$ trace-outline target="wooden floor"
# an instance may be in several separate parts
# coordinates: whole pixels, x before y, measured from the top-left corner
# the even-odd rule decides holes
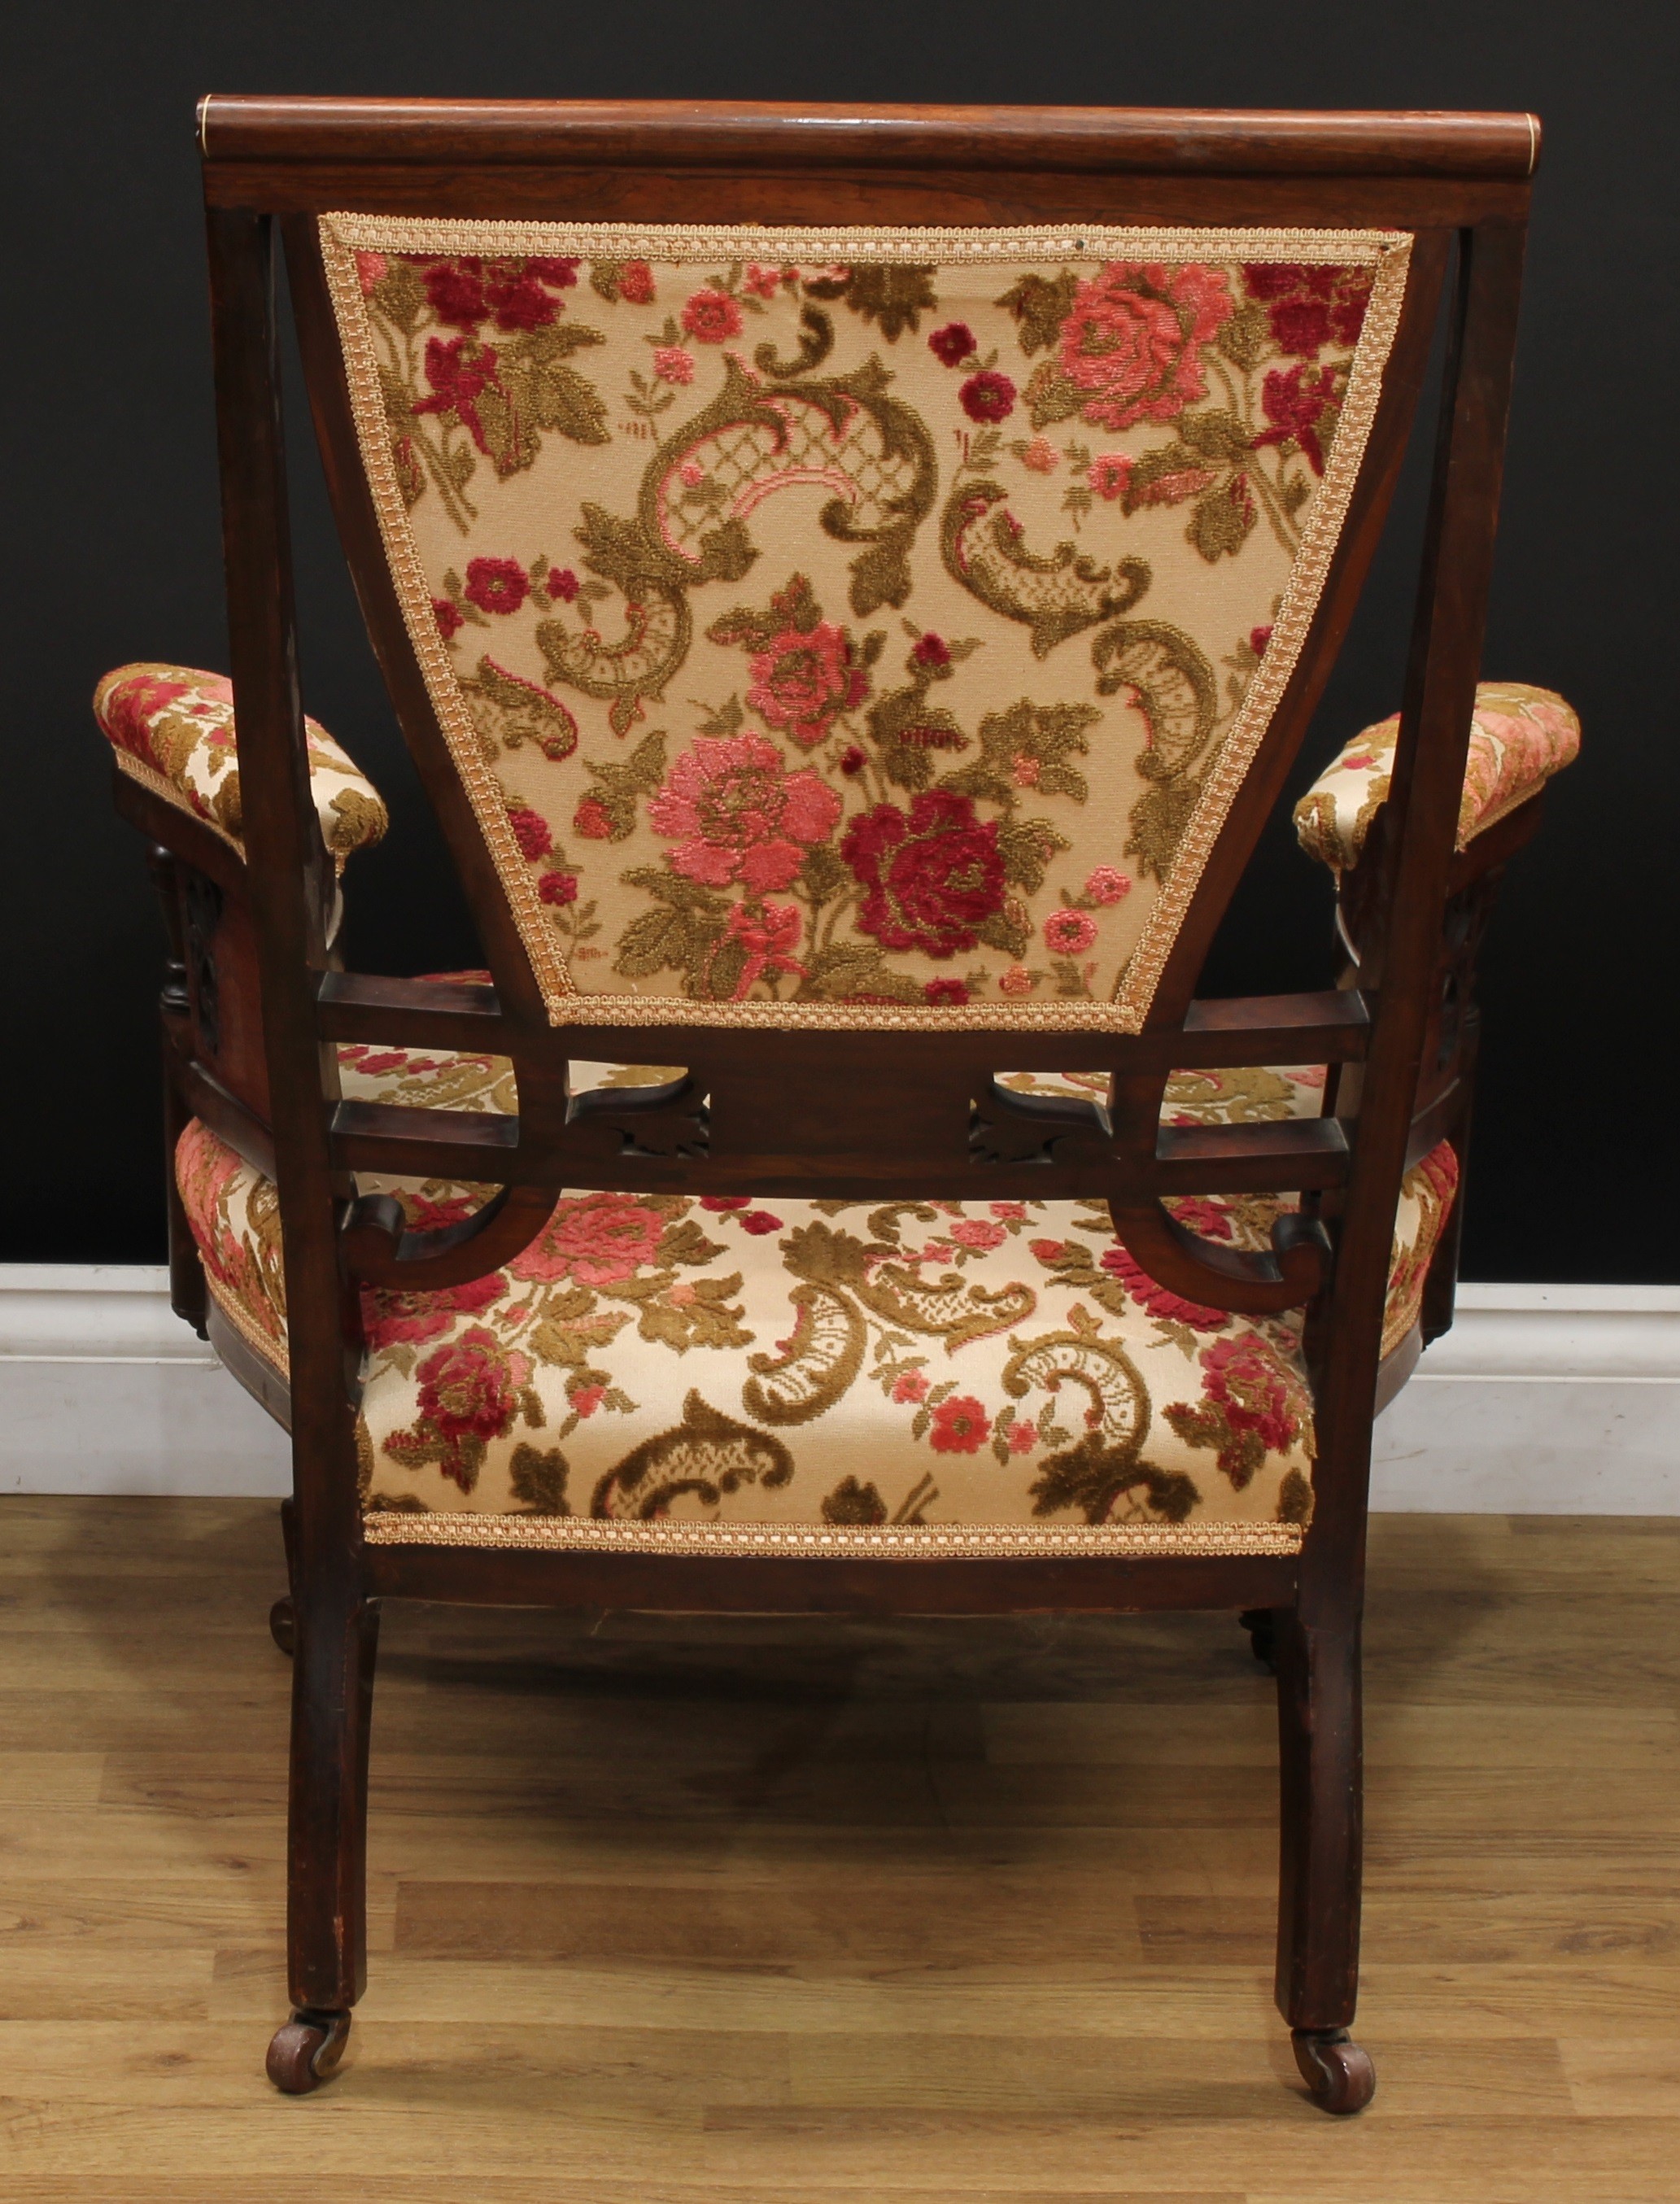
[[[371,1981],[341,2077],[312,2099],[281,2100],[263,2079],[263,2050],[284,2008],[281,1933],[287,1667],[264,1628],[281,1570],[275,1510],[260,1503],[15,1498],[0,1501],[0,2186],[6,2204],[267,2204],[307,2190],[382,2204],[1675,2204],[1680,2178],[1680,1523],[1379,1518],[1369,1609],[1369,1874],[1362,2035],[1378,2063],[1378,2099],[1357,2122],[1332,2123],[1304,2101],[1269,1994],[1275,1844],[1271,1691],[1229,1617],[858,1625],[394,1609],[387,1612],[375,1725]]]

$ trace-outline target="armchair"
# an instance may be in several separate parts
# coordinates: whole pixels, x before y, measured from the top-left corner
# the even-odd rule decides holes
[[[1357,2044],[1359,1620],[1370,1419],[1446,1321],[1475,1043],[1474,954],[1502,863],[1537,824],[1542,781],[1574,754],[1574,716],[1547,692],[1476,684],[1535,126],[1530,117],[1233,117],[1057,111],[791,110],[213,99],[202,110],[234,676],[125,667],[100,686],[121,809],[151,838],[173,944],[163,998],[175,1304],[294,1437],[280,1640],[294,1656],[288,1942],[293,2011],[269,2047],[270,2077],[301,2094],[332,2072],[362,1983],[365,1756],[382,1597],[831,1612],[1228,1607],[1277,1665],[1284,1792],[1277,1994],[1310,2091],[1328,2111],[1358,2111],[1375,2078]],[[488,970],[412,980],[344,972],[336,949],[343,860],[385,829],[378,795],[298,703],[273,343],[277,230],[338,523],[388,685],[481,928]],[[1440,313],[1452,345],[1405,709],[1345,749],[1297,813],[1303,844],[1337,874],[1342,984],[1284,997],[1198,1001],[1205,949],[1298,746],[1380,534]]]

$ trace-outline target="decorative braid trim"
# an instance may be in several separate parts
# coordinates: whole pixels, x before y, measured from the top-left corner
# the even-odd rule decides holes
[[[190,818],[220,839],[243,860],[245,854],[242,843],[216,821],[196,810],[179,787],[148,762],[112,745],[111,755],[119,770]]]
[[[261,1330],[240,1302],[228,1289],[214,1277],[200,1258],[206,1287],[220,1312],[245,1342],[267,1363],[288,1386],[290,1382],[289,1357],[287,1344]]]
[[[953,1525],[943,1526],[838,1526],[772,1524],[647,1523],[456,1512],[418,1513],[392,1509],[364,1515],[364,1537],[370,1544],[743,1556],[902,1560],[1149,1556],[1158,1558],[1298,1555],[1305,1535],[1299,1526],[1266,1521],[1097,1526]]]
[[[318,237],[343,353],[358,442],[397,597],[441,729],[523,939],[552,1024],[574,1022],[582,1002],[593,1025],[761,1028],[1139,1033],[1206,865],[1309,635],[1364,454],[1405,292],[1412,237],[1382,230],[1063,228],[1028,229],[863,227],[757,228],[436,220],[328,212],[318,218]],[[374,345],[354,257],[368,250],[456,254],[640,258],[670,263],[779,256],[832,264],[1137,258],[1146,260],[1228,259],[1371,265],[1375,277],[1331,453],[1262,661],[1206,780],[1168,874],[1110,1002],[979,1003],[957,1006],[696,1001],[579,991],[545,918],[462,697],[441,637],[394,469]]]

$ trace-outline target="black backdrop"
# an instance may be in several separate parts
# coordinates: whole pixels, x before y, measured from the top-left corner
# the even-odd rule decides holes
[[[1680,1277],[1674,1253],[1676,675],[1673,668],[1677,317],[1674,86],[1680,80],[1680,12],[1671,0],[1187,0],[1177,7],[1124,0],[850,0],[848,5],[427,0],[37,2],[7,38],[7,371],[4,779],[9,957],[5,1258],[15,1260],[158,1260],[162,1245],[154,1005],[162,940],[137,838],[110,815],[106,757],[86,702],[102,670],[139,656],[225,667],[192,107],[204,91],[1535,109],[1547,127],[1487,671],[1559,688],[1583,714],[1585,756],[1557,786],[1543,842],[1513,869],[1484,965],[1489,1016],[1467,1229],[1466,1273],[1496,1279],[1652,1281]],[[462,914],[436,892],[435,845],[338,569],[308,455],[297,460],[306,701],[392,797],[397,832],[352,868],[351,955],[366,969],[411,972],[476,959]],[[1328,968],[1323,878],[1297,855],[1281,815],[1206,977],[1213,989],[1310,983]],[[1397,703],[1406,613],[1399,555],[1384,557],[1297,779],[1304,783],[1343,736]]]

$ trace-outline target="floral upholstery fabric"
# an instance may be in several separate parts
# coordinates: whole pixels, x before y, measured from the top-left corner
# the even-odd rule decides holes
[[[1456,845],[1462,851],[1474,838],[1535,792],[1552,775],[1575,760],[1580,744],[1580,720],[1571,707],[1555,692],[1520,683],[1483,683],[1477,685]],[[1301,847],[1340,874],[1358,863],[1371,824],[1389,793],[1392,762],[1400,724],[1398,713],[1350,740],[1295,808],[1294,821]]]
[[[1392,233],[645,232],[332,216],[320,226],[362,445],[392,572],[442,727],[557,1020],[580,992],[597,1022],[1137,1024],[1203,860],[1298,654],[1347,507],[1404,287],[1409,239]]]
[[[93,696],[96,720],[115,749],[119,766],[216,830],[237,848],[242,847],[243,826],[232,685],[227,678],[191,668],[148,662],[121,667],[103,678]],[[349,854],[381,840],[389,820],[382,799],[340,746],[311,718],[305,723],[312,792],[323,838],[340,869]]]
[[[359,1435],[369,1535],[455,1540],[819,1542],[918,1551],[1020,1545],[1103,1551],[1120,1543],[1256,1551],[1293,1547],[1311,1512],[1312,1423],[1296,1318],[1245,1319],[1186,1301],[1143,1275],[1095,1203],[787,1201],[584,1193],[566,1195],[539,1238],[500,1273],[436,1294],[365,1293],[368,1346]],[[215,1300],[243,1336],[283,1372],[286,1330],[275,1188],[196,1121],[179,1144],[178,1178]],[[506,1063],[358,1046],[340,1050],[346,1095],[494,1111],[513,1099]],[[1316,1113],[1324,1074],[1303,1069],[1178,1075],[1168,1089],[1168,1117],[1199,1123]],[[1385,1352],[1410,1330],[1457,1179],[1446,1144],[1408,1176],[1397,1226]],[[1264,1247],[1281,1198],[1245,1196],[1174,1203],[1182,1222],[1232,1246]],[[363,1176],[363,1190],[393,1190],[417,1228],[470,1214],[488,1190]],[[1019,1075],[1024,1091],[1087,1092],[1094,1079]],[[625,1076],[604,1064],[585,1075],[595,1085]]]

